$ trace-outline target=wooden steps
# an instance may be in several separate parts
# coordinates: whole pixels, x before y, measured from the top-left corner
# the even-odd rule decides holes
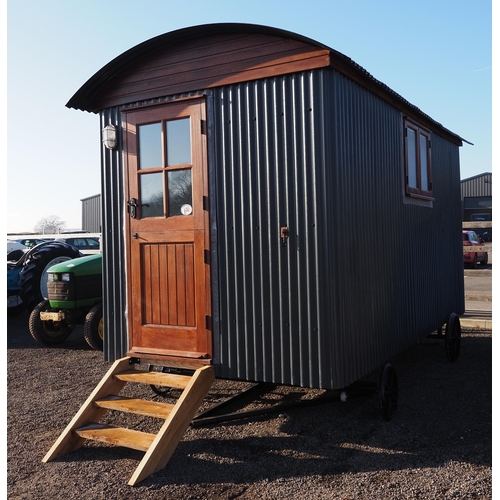
[[[132,382],[144,384],[155,385],[179,389],[185,389],[192,378],[190,376],[158,372],[144,372],[137,370],[128,370],[126,371],[115,375],[115,378],[127,382]]]
[[[94,401],[94,404],[99,407],[119,411],[138,414],[151,417],[166,419],[169,415],[175,405],[164,403],[120,396],[115,396],[113,395]]]
[[[146,452],[154,441],[156,435],[149,433],[97,423],[92,423],[86,426],[76,429],[73,431],[83,438],[108,443],[117,446],[127,447],[133,449]]]
[[[93,440],[146,452],[128,483],[133,486],[155,472],[165,467],[215,379],[213,366],[207,365],[197,368],[192,376],[172,373],[153,372],[131,369],[132,358],[127,357],[116,361],[106,374],[42,460],[48,462],[83,445],[86,440]],[[165,420],[157,434],[118,427],[100,422],[101,418],[109,410],[123,412]],[[136,383],[181,389],[182,392],[175,405],[160,402],[122,396],[118,394],[127,383]]]

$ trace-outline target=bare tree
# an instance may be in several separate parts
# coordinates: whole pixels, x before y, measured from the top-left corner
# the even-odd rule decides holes
[[[42,218],[35,226],[34,231],[40,234],[56,234],[61,232],[66,226],[66,222],[62,221],[58,216],[54,215],[50,215]]]
[[[170,172],[168,179],[169,207],[169,215],[180,215],[182,205],[187,204],[192,204],[192,185],[191,170],[187,169],[175,171]]]

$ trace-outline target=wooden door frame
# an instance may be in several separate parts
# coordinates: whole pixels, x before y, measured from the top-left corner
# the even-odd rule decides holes
[[[211,299],[212,287],[210,257],[205,268],[205,288],[210,293],[205,293],[205,309],[207,313],[206,330],[206,338],[207,352],[200,357],[179,356],[160,354],[156,352],[143,352],[132,347],[132,319],[130,313],[133,307],[132,276],[131,263],[132,256],[131,251],[132,239],[131,220],[127,208],[127,202],[130,198],[130,181],[128,153],[129,136],[128,131],[128,116],[132,113],[141,113],[149,110],[155,111],[172,106],[185,104],[187,106],[194,105],[198,100],[202,122],[199,140],[201,141],[200,160],[203,166],[202,171],[204,242],[205,254],[210,255],[211,234],[210,227],[209,198],[209,176],[207,126],[207,98],[199,95],[165,102],[122,110],[122,127],[124,178],[124,200],[126,275],[127,293],[127,314],[128,346],[127,356],[136,357],[152,360],[159,365],[196,367],[202,365],[211,364],[213,357],[213,340]]]

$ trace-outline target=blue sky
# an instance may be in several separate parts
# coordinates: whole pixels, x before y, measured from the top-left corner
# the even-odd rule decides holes
[[[462,179],[492,170],[492,63],[491,2],[483,0],[472,2],[461,0],[420,0],[416,2],[397,0],[311,0],[307,1],[279,0],[228,1],[224,0],[178,2],[153,0],[132,1],[126,0],[9,0],[6,7],[7,43],[7,138],[6,142],[7,182],[7,232],[31,231],[41,218],[48,215],[58,215],[71,230],[81,228],[81,199],[100,193],[99,121],[97,115],[66,108],[65,104],[80,87],[104,65],[128,49],[150,38],[180,28],[208,23],[233,22],[260,24],[295,32],[323,43],[351,58],[378,79],[447,128],[474,144],[463,146],[460,151]]]

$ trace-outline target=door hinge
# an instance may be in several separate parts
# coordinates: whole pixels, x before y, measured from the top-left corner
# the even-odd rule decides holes
[[[209,200],[207,196],[203,196],[203,210],[205,211],[209,211]]]
[[[206,323],[206,329],[211,331],[212,329],[212,319],[210,315],[206,315],[205,317]]]
[[[206,120],[200,120],[200,133],[203,135],[207,135],[207,124]]]
[[[212,264],[211,263],[211,260],[210,251],[206,249],[204,251],[204,263],[208,265]]]

